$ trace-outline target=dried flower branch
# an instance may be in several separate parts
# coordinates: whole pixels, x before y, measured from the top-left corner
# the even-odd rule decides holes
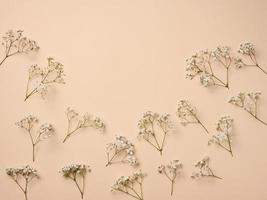
[[[121,192],[127,195],[139,200],[143,200],[143,188],[142,183],[143,185],[143,179],[145,175],[140,171],[141,172],[134,173],[130,176],[122,176],[116,180],[115,184],[111,187],[111,191],[113,192],[116,191]]]
[[[260,67],[257,61],[255,53],[255,46],[251,43],[242,43],[244,44],[240,44],[240,49],[239,47],[238,53],[246,57],[249,57],[252,62],[252,64],[249,64],[245,63],[241,57],[238,57],[234,58],[234,63],[237,69],[243,68],[246,67],[255,67],[260,69],[263,73],[267,74],[267,71]]]
[[[35,41],[31,40],[26,37],[23,36],[23,31],[21,30],[13,31],[15,30],[9,30],[2,38],[3,40],[2,45],[4,46],[5,50],[5,54],[4,58],[0,61],[0,66],[3,64],[6,59],[17,54],[28,53],[32,51],[35,51],[39,49],[39,47]]]
[[[68,126],[67,133],[63,141],[63,143],[71,136],[74,134],[76,134],[79,129],[84,128],[91,127],[95,129],[100,130],[100,132],[103,132],[105,129],[105,125],[103,121],[100,118],[92,116],[87,113],[86,113],[81,117],[79,117],[79,114],[74,110],[70,108],[67,108],[67,112],[66,113],[68,121]],[[76,124],[72,130],[72,124],[74,123]]]
[[[54,134],[54,129],[52,125],[47,123],[42,124],[38,130],[36,131],[37,137],[34,138],[33,127],[38,123],[38,119],[35,117],[31,115],[30,115],[17,122],[16,125],[23,129],[25,129],[28,133],[29,134],[32,146],[32,155],[33,163],[35,160],[35,148],[38,143],[48,138]]]
[[[61,169],[61,172],[65,178],[67,178],[73,180],[81,195],[82,200],[83,199],[85,187],[85,178],[87,173],[91,172],[90,166],[86,165],[76,164],[72,164],[67,166],[66,166]],[[81,184],[78,183],[82,182],[81,183]],[[80,180],[81,178],[81,182]]]
[[[236,96],[231,97],[229,101],[228,102],[234,105],[244,109],[246,111],[257,120],[265,125],[267,125],[267,123],[262,120],[258,117],[258,103],[261,93],[259,92],[253,92],[249,93],[240,93]]]
[[[154,113],[150,111],[149,111],[145,113],[144,112],[143,118],[139,120],[138,124],[139,130],[139,137],[143,138],[146,141],[157,150],[158,150],[162,156],[162,153],[163,149],[167,133],[168,133],[171,127],[172,123],[170,120],[170,116],[169,114],[159,115],[158,113]],[[160,133],[162,137],[159,137]],[[161,138],[161,143],[160,141]]]
[[[209,165],[210,158],[207,156],[205,156],[202,160],[198,161],[195,165],[196,169],[197,167],[199,171],[197,172],[192,173],[191,178],[196,179],[203,177],[210,177],[219,179],[223,179],[220,177],[215,175],[211,169]]]
[[[49,87],[56,84],[65,84],[65,82],[63,78],[65,76],[62,64],[54,60],[54,58],[48,58],[48,66],[42,69],[36,65],[32,65],[28,71],[29,73],[27,84],[26,92],[26,96],[24,100],[25,101],[30,97],[36,94],[39,94],[44,99],[48,91],[48,87]]]
[[[178,160],[173,160],[167,165],[160,165],[158,168],[158,172],[161,174],[165,175],[171,183],[171,195],[173,195],[173,192],[175,180],[177,177],[181,172],[183,166],[181,162]]]
[[[200,83],[205,87],[213,86],[217,86],[224,87],[229,89],[229,68],[232,62],[232,59],[230,55],[230,48],[226,46],[219,46],[213,51],[207,50],[201,51],[195,54],[190,58],[186,60],[187,64],[186,71],[187,71],[186,78],[188,78],[191,80],[197,76],[200,76]],[[213,68],[215,63],[218,64],[222,65],[226,70],[226,81],[222,81],[217,75],[215,75]]]
[[[38,178],[39,177],[37,173],[36,169],[33,168],[28,165],[20,168],[10,168],[6,169],[6,172],[9,177],[17,184],[20,189],[24,194],[25,200],[28,200],[28,190],[29,184],[34,178]],[[21,183],[21,178],[22,178],[24,183]]]
[[[177,112],[176,112],[179,119],[180,119],[180,123],[185,126],[188,124],[200,124],[206,132],[207,133],[209,133],[207,129],[199,119],[197,115],[197,111],[195,107],[188,101],[186,100],[182,100],[178,102]]]
[[[134,146],[126,137],[122,136],[116,136],[116,142],[112,143],[108,143],[107,146],[106,150],[108,162],[107,162],[106,166],[108,166],[115,163],[127,163],[131,165],[131,166],[135,166],[139,164],[135,155],[135,148]]]
[[[227,151],[233,156],[232,147],[232,130],[233,122],[234,120],[229,116],[224,116],[220,118],[217,124],[216,130],[219,132],[213,136],[212,139],[209,140],[208,145],[212,144],[216,144],[221,147]]]

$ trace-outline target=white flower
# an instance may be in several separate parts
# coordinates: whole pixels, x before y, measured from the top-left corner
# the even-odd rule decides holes
[[[242,43],[244,44],[240,44],[240,49],[239,47],[238,53],[242,54],[247,55],[255,54],[255,48],[253,44],[251,43]]]
[[[135,148],[133,144],[123,136],[116,136],[116,141],[113,143],[111,143],[107,144],[106,152],[108,157],[108,162],[106,166],[110,165],[117,162],[126,163],[130,164],[131,166],[135,166],[139,164],[135,155]]]

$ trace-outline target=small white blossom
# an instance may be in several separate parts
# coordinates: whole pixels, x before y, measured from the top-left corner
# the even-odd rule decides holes
[[[82,200],[83,199],[84,193],[84,186],[85,178],[86,174],[91,172],[91,169],[89,165],[79,164],[71,164],[62,168],[61,171],[62,175],[66,178],[73,180],[79,191],[81,195]],[[79,178],[83,179],[82,180],[81,183],[83,184],[81,185],[79,184],[78,179]]]
[[[267,125],[267,123],[262,120],[258,117],[258,102],[261,95],[261,93],[259,92],[252,92],[248,93],[240,93],[236,96],[231,97],[229,101],[228,101],[229,103],[244,109],[247,112],[257,120],[264,124],[265,125]]]
[[[28,38],[23,36],[23,31],[21,30],[13,31],[15,30],[10,30],[2,37],[3,41],[1,44],[4,46],[5,52],[5,56],[0,62],[0,66],[3,64],[6,59],[12,56],[19,54],[23,54],[23,53],[27,54],[27,53],[39,50],[39,46],[37,45],[36,41],[29,39]]]
[[[168,164],[166,165],[162,165],[158,166],[158,173],[165,175],[171,183],[171,196],[173,193],[173,189],[175,180],[177,177],[181,172],[183,166],[181,162],[178,160],[174,160],[172,161]]]
[[[210,177],[215,178],[222,179],[222,178],[215,175],[209,165],[210,158],[207,156],[205,156],[205,157],[196,163],[195,166],[198,170],[197,172],[193,172],[191,176],[192,179],[198,179],[204,177]]]
[[[60,62],[55,61],[54,58],[48,58],[48,66],[44,68],[41,68],[36,65],[31,66],[29,70],[28,69],[29,74],[27,86],[26,93],[25,101],[30,97],[35,94],[39,94],[43,99],[46,97],[48,90],[49,87],[56,84],[65,84],[65,82],[63,78],[65,76],[63,66]]]
[[[112,192],[121,192],[134,198],[139,200],[143,200],[143,192],[142,185],[145,174],[140,171],[133,174],[129,176],[122,176],[117,179],[111,189]]]
[[[106,152],[107,154],[108,159],[108,163],[105,165],[107,166],[117,162],[126,163],[130,164],[131,166],[135,166],[139,164],[135,155],[135,148],[134,146],[126,137],[122,136],[116,136],[116,141],[113,143],[111,143],[107,144]]]
[[[177,109],[176,113],[178,118],[179,118],[181,124],[185,126],[189,124],[195,124],[193,123],[199,124],[203,127],[206,132],[208,133],[208,131],[204,125],[202,123],[197,116],[197,112],[196,108],[192,105],[191,104],[189,101],[185,100],[180,100],[178,103]]]
[[[51,124],[45,123],[40,126],[39,130],[35,131],[33,130],[34,126],[38,123],[38,119],[34,116],[32,115],[30,115],[15,123],[17,126],[21,128],[26,130],[30,136],[30,138],[32,146],[32,158],[34,162],[35,160],[35,148],[37,144],[43,140],[48,138],[52,136],[55,132],[54,128]],[[36,132],[36,134],[33,133]],[[38,136],[35,136],[36,135]]]
[[[229,88],[228,83],[228,70],[231,64],[232,58],[230,54],[230,48],[226,46],[219,46],[213,51],[207,50],[201,51],[193,55],[188,59],[186,61],[186,78],[188,78],[191,80],[198,76],[199,76],[200,80],[200,82],[204,87],[215,86],[219,86]],[[227,78],[226,83],[224,82],[216,75],[215,74],[213,70],[214,65],[218,65],[218,64],[223,66],[227,71],[226,74]]]
[[[86,128],[90,127],[98,130],[102,133],[105,129],[105,125],[103,121],[98,117],[96,117],[87,113],[86,112],[83,116],[79,116],[79,114],[74,110],[70,108],[67,108],[67,112],[66,113],[68,121],[68,128],[67,133],[63,141],[63,144],[71,135],[75,134],[78,130],[82,128]],[[75,126],[71,125],[75,123],[76,124]]]
[[[169,114],[165,114],[161,115],[157,113],[154,113],[150,111],[149,111],[145,113],[144,112],[142,119],[139,120],[138,124],[139,132],[138,136],[146,141],[162,154],[164,144],[166,135],[170,130],[172,127],[172,121],[170,120],[170,116]],[[162,139],[160,143],[159,139],[160,135],[155,133],[157,128],[161,134],[163,139]]]
[[[251,43],[242,43],[241,45],[240,43],[240,47],[238,51],[238,53],[243,57],[238,57],[234,59],[234,63],[237,69],[243,68],[246,67],[255,67],[259,69],[265,74],[267,74],[267,71],[266,71],[262,68],[259,66],[256,56],[255,46]],[[244,61],[247,57],[250,61]]]
[[[233,156],[232,149],[232,130],[233,122],[234,120],[229,116],[224,116],[220,118],[217,124],[216,131],[217,129],[218,133],[214,135],[213,135],[212,139],[210,139],[208,143],[209,145],[213,143],[216,144],[226,150]]]
[[[39,178],[39,176],[36,169],[35,169],[28,165],[18,168],[8,168],[6,169],[6,173],[20,188],[24,194],[25,200],[29,199],[28,198],[28,191],[29,183],[35,178]],[[22,182],[24,183],[21,183]]]

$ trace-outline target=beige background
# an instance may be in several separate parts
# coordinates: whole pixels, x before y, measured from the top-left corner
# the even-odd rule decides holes
[[[188,200],[226,199],[231,200],[267,199],[267,159],[266,155],[267,127],[255,121],[243,111],[227,103],[228,97],[240,91],[263,91],[260,114],[267,121],[267,76],[257,70],[247,69],[237,71],[232,67],[230,74],[230,91],[222,88],[208,89],[202,87],[197,80],[191,81],[185,79],[185,59],[196,51],[207,48],[213,49],[218,45],[230,45],[235,51],[241,42],[251,41],[256,45],[258,61],[267,70],[267,25],[266,16],[267,2],[263,0],[246,1],[228,0],[110,0],[77,0],[73,1],[59,0],[1,0],[0,29],[1,34],[10,29],[23,29],[28,37],[37,40],[41,48],[40,53],[27,56],[18,56],[8,59],[0,70],[0,154],[0,200],[23,199],[23,194],[5,173],[4,168],[31,164],[40,171],[41,179],[30,186],[29,199],[70,200],[79,199],[79,194],[71,181],[64,180],[58,172],[61,167],[70,162],[80,162],[90,164],[93,170],[87,178],[85,199],[131,199],[121,194],[110,194],[110,187],[117,176],[131,174],[134,170],[129,165],[116,165],[106,168],[105,144],[114,140],[115,133],[125,135],[135,143],[143,171],[149,173],[144,182],[145,200],[179,199]],[[176,105],[179,99],[188,99],[197,107],[201,118],[211,132],[215,131],[215,123],[221,115],[230,114],[235,120],[234,129],[233,158],[225,151],[215,146],[207,147],[207,138],[199,126],[182,127],[175,116]],[[47,56],[51,56],[65,64],[66,85],[55,87],[50,91],[45,102],[38,96],[31,98],[27,103],[23,102],[26,85],[28,67],[32,64],[45,65]],[[137,141],[137,121],[146,110],[171,113],[176,126],[174,132],[168,136],[164,153],[162,157],[146,143]],[[65,144],[61,143],[67,127],[65,111],[69,105],[81,113],[87,111],[103,118],[107,125],[107,132],[102,135],[90,129],[81,132],[72,138]],[[40,144],[37,153],[37,161],[32,164],[30,142],[27,134],[13,124],[30,113],[37,116],[41,122],[51,122],[56,128],[57,132],[56,136]],[[169,183],[166,178],[157,174],[156,169],[160,163],[166,163],[173,159],[179,159],[185,164],[182,176],[175,185],[175,195],[171,198],[169,194]],[[211,155],[212,160],[211,165],[216,173],[224,178],[222,181],[207,179],[193,182],[189,177],[193,169],[193,164],[205,154]]]

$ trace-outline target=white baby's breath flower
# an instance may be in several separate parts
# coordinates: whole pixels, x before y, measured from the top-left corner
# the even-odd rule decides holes
[[[61,172],[64,177],[70,179],[75,182],[75,184],[77,187],[81,195],[82,200],[83,199],[84,193],[85,180],[86,174],[91,172],[91,169],[89,165],[79,164],[71,164],[62,168],[60,172]],[[83,184],[81,186],[77,178],[81,178],[82,179],[81,183]]]
[[[171,183],[171,196],[173,193],[173,189],[175,180],[177,177],[181,172],[183,166],[181,162],[178,160],[174,160],[169,163],[170,164],[164,165],[159,165],[157,169],[158,173],[162,174],[168,178],[168,179]]]
[[[22,191],[26,200],[28,199],[28,191],[29,184],[33,179],[38,178],[39,178],[39,176],[36,169],[28,165],[17,168],[8,168],[6,169],[6,173],[19,187]]]
[[[113,143],[111,143],[107,144],[106,153],[107,153],[108,161],[106,165],[106,166],[111,165],[111,164],[120,162],[121,163],[127,163],[131,165],[131,166],[135,166],[139,164],[135,155],[135,148],[134,146],[126,137],[122,136],[116,136],[116,141]]]
[[[90,114],[86,113],[82,116],[79,116],[79,115],[75,110],[68,107],[66,113],[68,121],[68,128],[67,133],[63,141],[63,143],[71,136],[76,133],[77,133],[78,130],[83,128],[87,128],[91,127],[92,128],[101,131],[99,132],[104,132],[105,128],[105,125],[103,121],[98,117],[96,117]],[[75,126],[72,124],[76,124]]]
[[[54,128],[51,124],[45,123],[40,126],[39,130],[35,131],[36,133],[35,135],[33,130],[34,126],[38,123],[38,120],[35,116],[31,115],[30,115],[15,123],[17,126],[26,130],[30,136],[30,140],[32,145],[32,158],[34,162],[35,160],[35,148],[37,144],[43,140],[48,138],[54,134],[55,133]],[[35,136],[36,135],[38,136]]]
[[[215,175],[209,165],[210,159],[208,156],[204,156],[201,160],[196,163],[195,166],[198,170],[198,172],[193,172],[191,176],[191,178],[196,179],[198,179],[204,177],[210,177],[219,179],[223,179],[220,177]]]

